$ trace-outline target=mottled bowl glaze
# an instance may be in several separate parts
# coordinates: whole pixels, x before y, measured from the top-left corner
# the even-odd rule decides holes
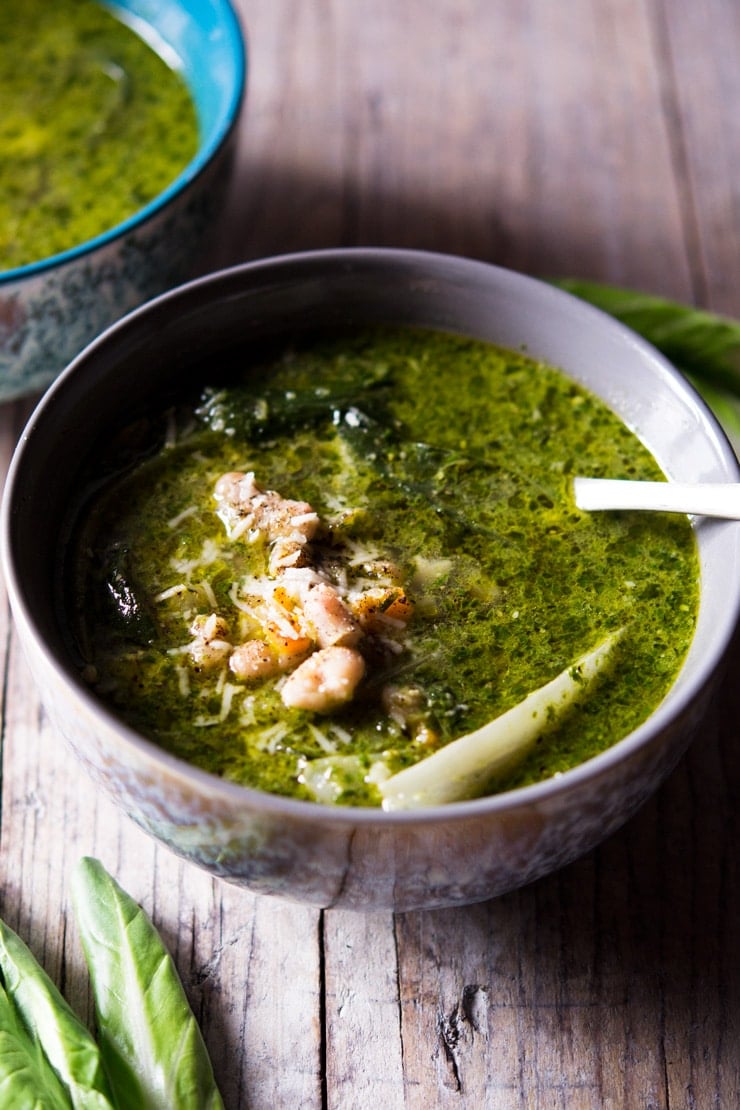
[[[194,98],[200,130],[199,148],[193,159],[164,192],[133,216],[103,234],[63,252],[16,269],[0,271],[0,402],[36,392],[46,387],[79,351],[106,327],[137,305],[192,277],[223,197],[236,146],[236,126],[242,107],[246,74],[245,48],[241,29],[229,0],[115,0],[146,37],[180,68]]]
[[[30,421],[13,461],[3,507],[2,534],[4,566],[17,628],[50,716],[95,781],[145,830],[185,858],[230,882],[315,905],[371,910],[404,910],[472,903],[514,889],[568,863],[616,830],[658,786],[680,757],[700,723],[735,626],[740,596],[740,524],[705,521],[696,523],[702,579],[698,627],[687,661],[668,697],[647,722],[607,752],[556,779],[493,797],[415,812],[335,809],[266,795],[222,781],[170,757],[112,716],[81,682],[59,618],[59,551],[64,543],[65,516],[75,498],[79,471],[97,438],[120,425],[135,398],[145,406],[161,388],[178,385],[197,361],[218,359],[219,350],[271,336],[287,336],[312,326],[360,326],[379,322],[437,327],[517,347],[560,367],[600,395],[639,433],[673,480],[738,481],[736,459],[712,416],[678,373],[636,335],[563,292],[526,277],[474,261],[417,252],[352,250],[319,252],[251,264],[208,277],[163,296],[130,314],[87,348],[51,388]]]

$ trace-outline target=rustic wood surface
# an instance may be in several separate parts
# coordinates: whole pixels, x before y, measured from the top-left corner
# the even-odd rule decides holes
[[[80,855],[96,855],[151,914],[172,950],[208,1044],[228,1110],[411,1108],[730,1108],[740,1105],[740,1001],[738,831],[740,793],[737,658],[700,738],[661,791],[622,831],[578,863],[517,893],[466,909],[369,917],[293,906],[222,885],[155,846],[84,780],[45,720],[4,604],[0,612],[3,687],[0,913],[28,942],[74,1006],[90,1019],[89,989],[69,903],[69,873]],[[321,246],[396,245],[464,253],[536,274],[592,277],[674,296],[740,317],[740,4],[727,0],[239,0],[250,48],[249,88],[236,179],[208,265]],[[0,456],[4,467],[29,406],[0,408]]]

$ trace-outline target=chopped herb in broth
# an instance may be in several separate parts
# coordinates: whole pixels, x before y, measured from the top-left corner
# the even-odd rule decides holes
[[[124,221],[164,190],[193,157],[197,148],[198,130],[194,103],[181,77],[137,34],[103,4],[87,0],[1,0],[0,25],[0,269],[11,269],[48,257],[86,241]]]
[[[647,479],[663,477],[656,463],[631,432],[604,404],[557,370],[482,342],[432,332],[382,330],[299,347],[243,371],[242,382],[210,385],[193,406],[163,415],[160,444],[91,497],[77,547],[73,607],[87,680],[127,720],[174,754],[226,778],[267,791],[344,805],[380,805],[379,783],[510,709],[618,631],[609,668],[563,716],[552,717],[523,761],[486,786],[505,790],[561,772],[605,749],[645,719],[671,686],[694,632],[699,566],[688,518],[630,513],[588,514],[576,510],[570,489],[573,473]]]

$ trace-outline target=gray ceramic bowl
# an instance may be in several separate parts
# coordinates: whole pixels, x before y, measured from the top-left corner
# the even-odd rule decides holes
[[[567,294],[526,277],[473,261],[417,252],[352,250],[320,252],[247,265],[208,277],[163,296],[120,321],[84,351],[51,388],[30,421],[13,461],[4,501],[2,536],[7,582],[18,631],[51,718],[93,778],[143,828],[184,857],[228,881],[321,906],[403,910],[469,903],[516,888],[575,859],[619,827],[656,788],[684,751],[703,714],[735,625],[740,595],[740,524],[703,521],[696,526],[701,562],[701,598],[697,632],[684,668],[666,700],[641,727],[603,754],[554,780],[492,797],[414,812],[335,809],[263,794],[220,780],[170,757],[114,718],[81,682],[64,640],[56,594],[63,517],[75,495],[77,476],[93,441],[119,425],[133,397],[144,403],[164,386],[175,386],[193,363],[216,357],[222,347],[319,325],[388,323],[432,326],[519,347],[558,366],[605,398],[639,433],[673,480],[738,481],[738,466],[716,422],[675,370],[632,333]]]
[[[44,388],[90,340],[131,308],[192,276],[223,195],[236,144],[236,126],[242,106],[245,82],[245,49],[241,29],[229,0],[117,0],[116,6],[124,11],[145,36],[176,62],[194,98],[200,130],[200,146],[194,158],[165,191],[130,218],[105,233],[61,253],[12,270],[0,271],[0,403]]]

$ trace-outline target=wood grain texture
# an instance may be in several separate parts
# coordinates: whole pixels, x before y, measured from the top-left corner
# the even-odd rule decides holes
[[[470,908],[393,916],[316,911],[252,895],[212,880],[159,848],[93,790],[50,729],[14,637],[3,592],[0,610],[0,664],[3,670],[0,914],[24,936],[80,1014],[91,1021],[90,992],[69,902],[69,875],[80,855],[95,854],[151,914],[173,953],[210,1050],[228,1110],[426,1108],[719,1108],[740,1106],[740,963],[734,930],[739,917],[740,709],[737,648],[720,698],[692,748],[665,786],[626,827],[586,858],[522,891]],[[238,0],[250,47],[249,89],[234,184],[207,262],[210,267],[310,247],[384,244],[462,253],[541,275],[574,275],[610,281],[697,302],[740,317],[740,10],[734,0],[408,0]],[[0,465],[4,470],[28,405],[0,408]]]

